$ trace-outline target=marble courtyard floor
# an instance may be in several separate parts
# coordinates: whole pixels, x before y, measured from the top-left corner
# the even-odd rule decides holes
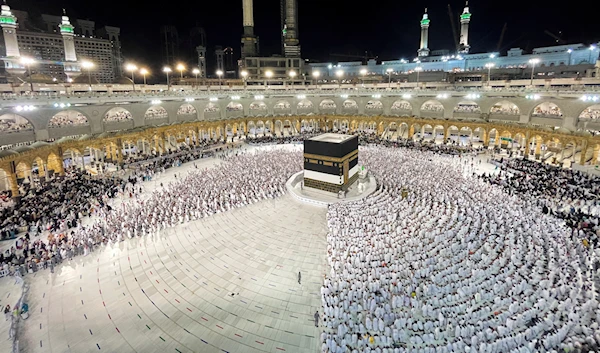
[[[151,237],[133,239],[102,247],[86,257],[79,257],[56,268],[54,274],[43,270],[27,277],[31,286],[28,298],[31,317],[22,322],[19,340],[22,352],[317,352],[320,340],[313,316],[320,307],[320,289],[326,266],[326,209],[298,203],[289,194],[278,199],[265,201],[178,226]],[[297,272],[302,271],[302,284],[298,284]]]

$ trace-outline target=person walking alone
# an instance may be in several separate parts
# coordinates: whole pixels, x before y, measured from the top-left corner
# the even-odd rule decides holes
[[[301,284],[301,273],[299,270],[298,275],[298,284]]]

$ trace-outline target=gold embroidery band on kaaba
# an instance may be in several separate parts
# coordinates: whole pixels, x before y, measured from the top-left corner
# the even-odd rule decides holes
[[[312,154],[304,153],[304,158],[315,159],[319,160],[332,162],[336,162],[340,163],[348,159],[352,160],[358,157],[358,150],[356,150],[351,152],[345,156],[341,157],[333,157],[329,156]]]

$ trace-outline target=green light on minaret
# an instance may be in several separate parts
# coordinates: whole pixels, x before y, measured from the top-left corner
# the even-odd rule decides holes
[[[61,33],[69,33],[73,34],[74,32],[74,26],[73,26],[69,24],[62,24],[61,26],[60,24],[60,29]]]
[[[16,17],[12,16],[0,16],[0,24],[5,24],[16,25]]]
[[[429,25],[430,21],[428,18],[424,18],[420,21],[421,25]]]
[[[465,13],[461,14],[460,18],[462,19],[460,20],[469,20],[471,16],[471,13]]]

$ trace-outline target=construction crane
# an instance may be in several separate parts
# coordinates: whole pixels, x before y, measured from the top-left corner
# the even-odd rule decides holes
[[[364,55],[342,54],[332,53],[328,54],[332,57],[343,58],[348,58],[361,59],[363,64],[366,64],[368,60],[373,59],[377,59],[378,57],[373,55],[371,52],[365,51]]]
[[[456,48],[456,51],[459,52],[460,50],[459,38],[458,37],[456,24],[455,24],[453,12],[450,4],[448,4],[448,12],[452,29],[452,31]]]
[[[507,27],[507,23],[505,22],[501,32],[499,40],[497,45],[496,52],[500,52],[504,38]]]
[[[561,38],[562,34],[562,31],[559,31],[559,36],[558,36],[551,32],[547,30],[545,30],[544,33],[555,39],[556,43],[561,44],[566,44],[567,42]]]

